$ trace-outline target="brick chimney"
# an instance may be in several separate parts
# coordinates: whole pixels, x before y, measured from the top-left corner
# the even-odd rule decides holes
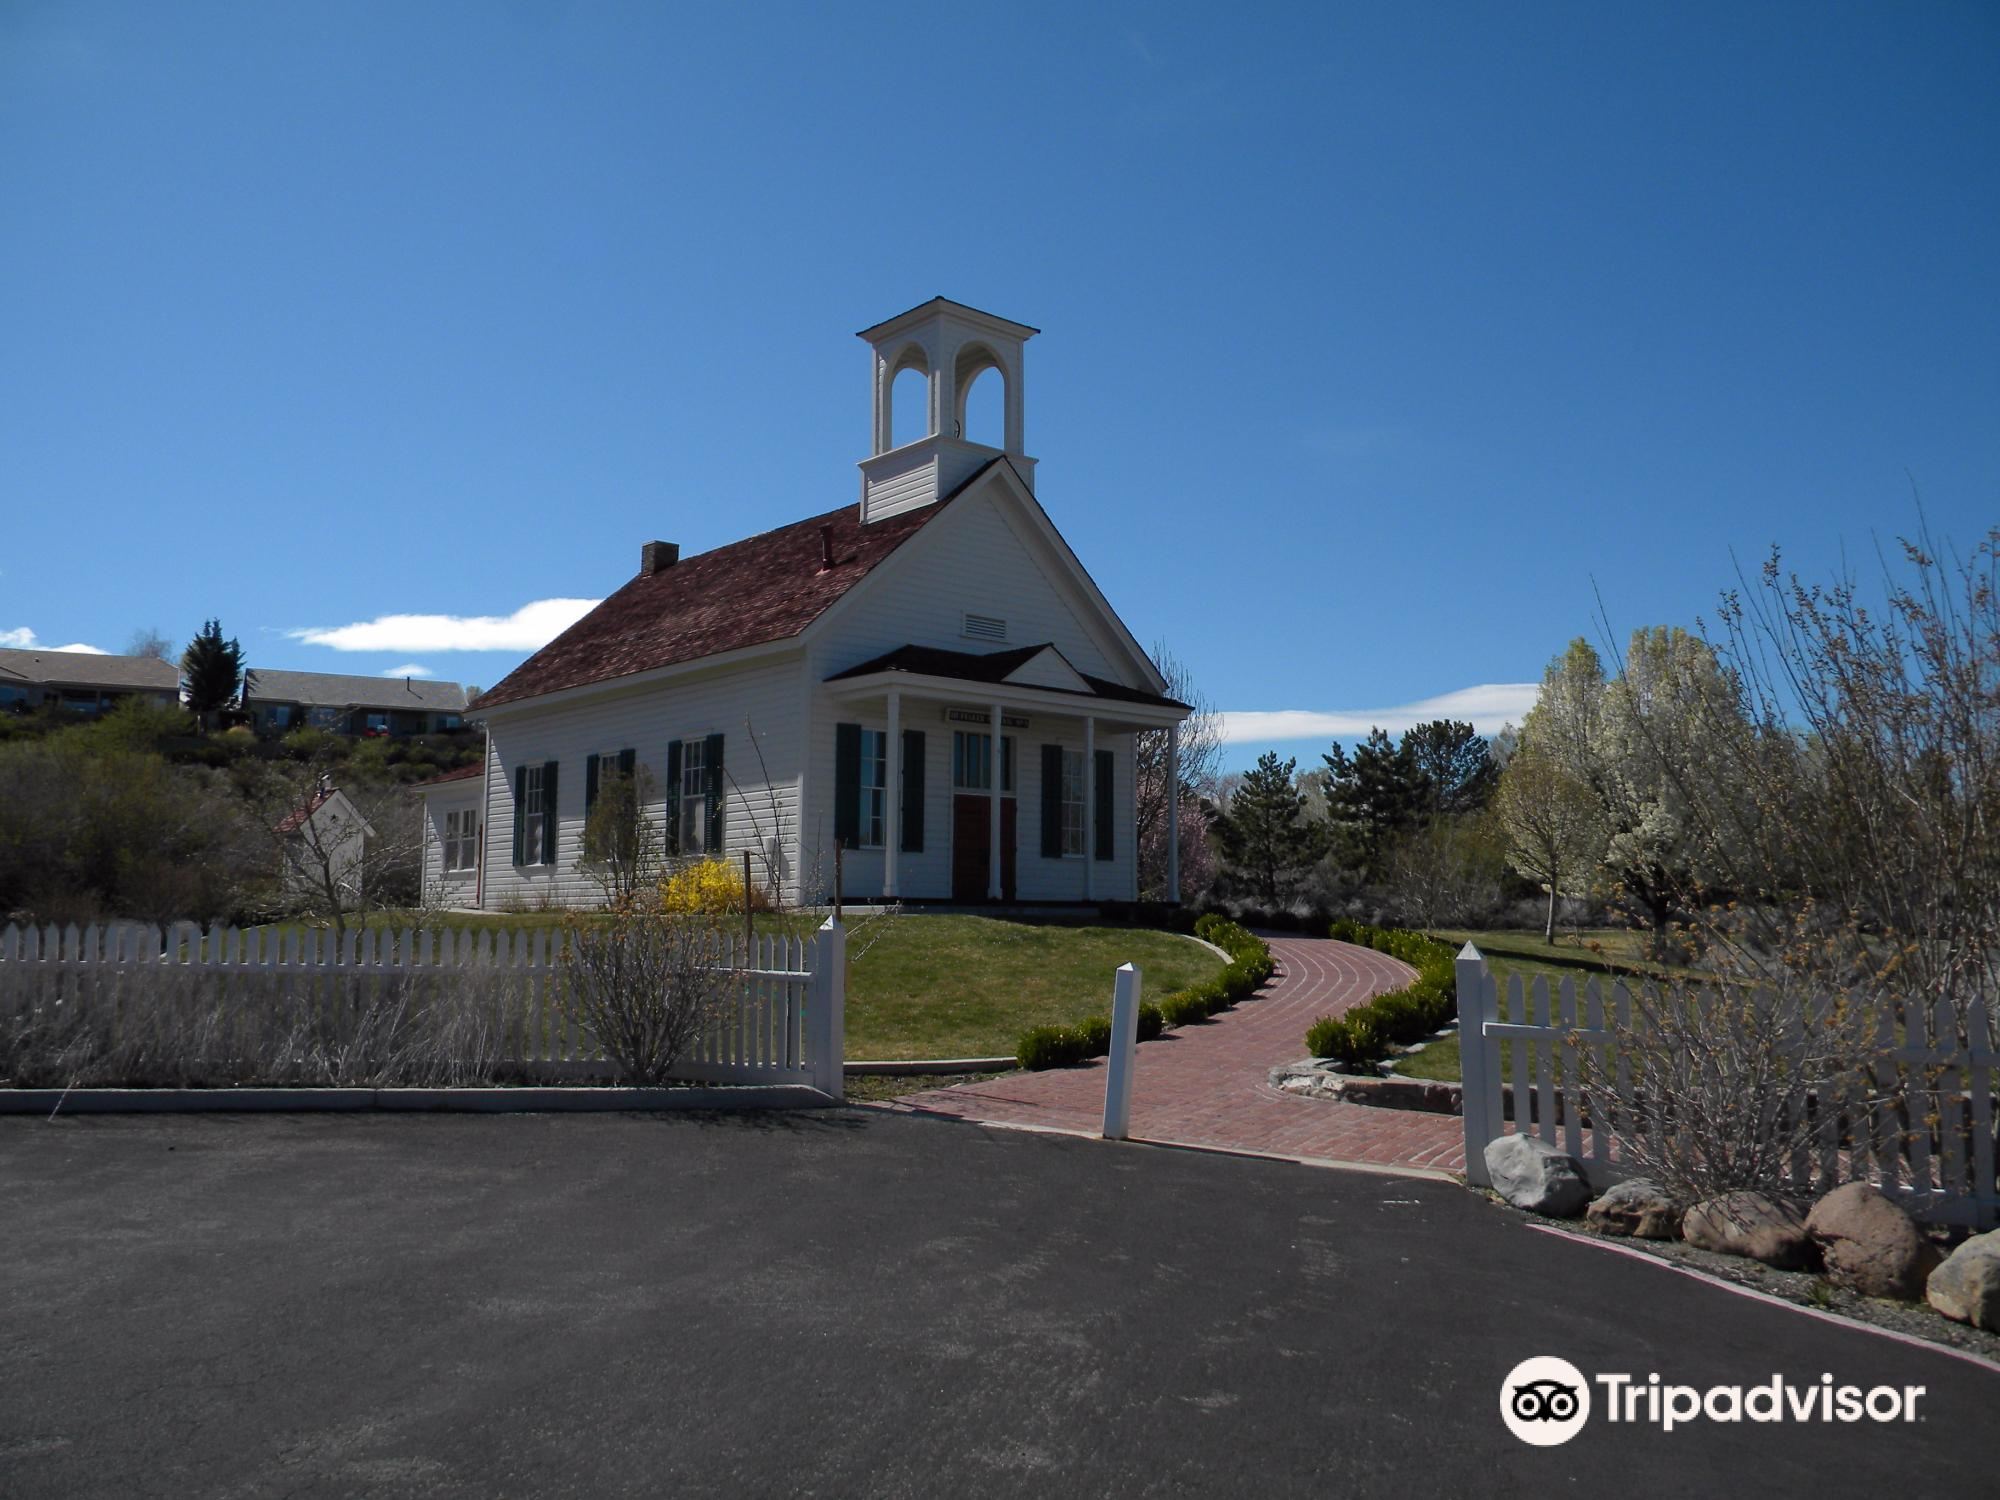
[[[652,576],[675,564],[679,557],[679,547],[676,543],[654,540],[642,544],[640,576]]]

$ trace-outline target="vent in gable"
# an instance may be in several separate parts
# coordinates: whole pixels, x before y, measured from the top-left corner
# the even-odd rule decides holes
[[[1007,624],[1005,619],[967,612],[963,616],[962,636],[970,639],[987,641],[1004,642],[1007,638]]]

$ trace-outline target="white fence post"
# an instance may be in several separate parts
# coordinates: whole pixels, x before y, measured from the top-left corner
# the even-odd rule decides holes
[[[1102,1135],[1105,1139],[1122,1140],[1128,1138],[1132,1079],[1135,1062],[1136,1033],[1142,978],[1140,969],[1129,961],[1116,971],[1114,989]]]
[[[836,1100],[844,1097],[844,1003],[846,968],[846,933],[840,921],[830,916],[819,928],[813,963],[812,1000],[808,1014],[814,1087]]]
[[[1468,940],[1454,962],[1460,1037],[1462,1104],[1466,1177],[1472,1185],[1491,1186],[1483,1149],[1500,1132],[1501,1100],[1498,1079],[1497,1043],[1486,1035],[1485,1022],[1496,1018],[1486,962],[1474,944]]]

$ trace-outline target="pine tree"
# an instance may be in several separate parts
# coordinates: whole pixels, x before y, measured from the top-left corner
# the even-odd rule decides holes
[[[1280,761],[1274,752],[1266,752],[1243,778],[1225,809],[1216,814],[1212,832],[1225,859],[1248,883],[1265,906],[1277,906],[1286,898],[1299,874],[1313,864],[1324,851],[1324,830],[1305,816],[1305,800],[1295,785],[1296,760]]]
[[[1452,816],[1481,810],[1490,802],[1499,777],[1486,741],[1467,722],[1439,720],[1413,726],[1403,737],[1402,750],[1409,755],[1419,779],[1419,799],[1422,811],[1432,816]]]
[[[218,620],[209,620],[190,642],[181,659],[182,686],[188,709],[196,715],[205,729],[214,728],[222,712],[238,705],[244,676],[243,653],[237,639],[223,637]]]
[[[1408,740],[1398,746],[1378,727],[1349,754],[1336,742],[1324,757],[1328,829],[1370,881],[1378,877],[1394,839],[1414,825],[1424,801],[1420,774]]]

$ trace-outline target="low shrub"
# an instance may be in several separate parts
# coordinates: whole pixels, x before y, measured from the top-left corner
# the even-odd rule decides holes
[[[1086,1060],[1085,1041],[1078,1029],[1053,1025],[1042,1025],[1024,1032],[1017,1046],[1017,1061],[1023,1069],[1033,1070],[1076,1065]]]
[[[1382,929],[1342,918],[1329,923],[1329,935],[1336,940],[1365,946],[1407,963],[1418,971],[1417,978],[1401,989],[1382,994],[1336,1018],[1321,1018],[1307,1031],[1307,1046],[1313,1056],[1335,1058],[1351,1068],[1367,1069],[1387,1054],[1391,1046],[1414,1043],[1448,1025],[1456,1015],[1456,974],[1454,950],[1420,933],[1403,929]]]
[[[1194,990],[1183,990],[1169,995],[1161,1002],[1160,1009],[1165,1025],[1176,1027],[1204,1022],[1210,1013],[1206,999]]]
[[[1209,912],[1194,922],[1194,934],[1226,952],[1230,961],[1219,975],[1166,996],[1157,1004],[1145,1003],[1139,1009],[1137,1032],[1139,1041],[1156,1039],[1166,1027],[1196,1024],[1250,996],[1275,973],[1275,961],[1267,944],[1221,913]],[[1108,1052],[1111,1032],[1108,1017],[1092,1016],[1072,1027],[1041,1026],[1024,1033],[1016,1049],[1021,1067],[1032,1070],[1074,1065]]]

